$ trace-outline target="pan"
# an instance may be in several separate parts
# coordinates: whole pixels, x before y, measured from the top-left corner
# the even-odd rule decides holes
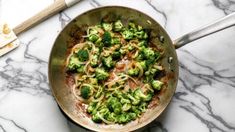
[[[177,86],[179,70],[176,49],[181,47],[190,42],[208,35],[226,28],[234,25],[235,21],[235,14],[229,15],[211,24],[207,25],[188,34],[184,35],[178,39],[173,41],[169,36],[165,30],[153,19],[149,16],[137,10],[125,7],[117,6],[106,6],[90,10],[78,16],[69,23],[59,34],[54,43],[53,47],[51,51],[48,69],[48,73],[50,86],[52,92],[59,106],[64,113],[71,119],[78,124],[88,129],[95,131],[115,131],[119,132],[124,131],[133,131],[145,126],[151,122],[155,119],[165,110],[167,106],[170,102],[173,96]],[[162,90],[158,96],[158,100],[156,101],[154,107],[149,108],[141,117],[136,120],[123,125],[115,124],[110,125],[94,123],[86,114],[81,106],[78,106],[78,102],[73,95],[70,88],[68,84],[69,82],[65,72],[65,65],[66,59],[68,55],[68,49],[76,43],[76,34],[80,31],[85,31],[87,26],[92,25],[99,23],[102,19],[107,17],[112,21],[119,19],[125,22],[132,21],[142,26],[146,29],[149,29],[151,41],[158,43],[160,41],[161,43],[160,47],[164,49],[163,59],[161,59],[161,63],[165,70],[164,80],[166,80],[166,87]]]

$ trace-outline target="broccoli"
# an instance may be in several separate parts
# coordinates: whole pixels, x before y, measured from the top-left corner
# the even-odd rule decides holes
[[[95,73],[95,75],[96,79],[100,81],[105,80],[109,77],[109,74],[106,72],[104,72],[106,71],[100,68],[96,68]]]
[[[92,56],[91,59],[90,63],[92,67],[97,67],[98,65],[98,60],[99,62],[98,58],[98,54],[97,56],[96,54]]]
[[[133,32],[132,32],[129,30],[125,30],[121,33],[124,39],[128,40],[132,39],[134,35]]]
[[[120,20],[116,20],[118,21],[114,22],[114,31],[121,31],[123,27],[123,25],[121,21]]]
[[[136,27],[135,23],[131,22],[129,22],[128,25],[130,30],[136,31],[137,30]]]
[[[76,71],[79,73],[84,73],[84,67],[86,66],[82,65],[78,68],[77,69]]]
[[[131,103],[130,100],[122,97],[120,101],[122,104],[129,103]]]
[[[139,25],[137,25],[137,30],[139,31],[143,30],[143,27]]]
[[[139,107],[139,109],[141,112],[145,112],[147,108],[147,103],[145,102],[143,103],[141,103]]]
[[[102,28],[106,31],[111,31],[112,29],[112,24],[104,22],[101,23]]]
[[[137,57],[136,56],[136,60],[141,61],[139,60],[144,60],[144,56],[143,53],[139,53]]]
[[[155,55],[154,51],[150,48],[142,48],[142,53],[143,51],[144,56],[146,59],[150,59],[151,57],[155,57]]]
[[[82,86],[81,89],[81,95],[84,99],[88,99],[91,95],[91,88],[87,86]]]
[[[140,61],[142,62],[137,62],[139,66],[140,65],[141,66],[143,70],[147,70],[147,68],[146,61]]]
[[[92,28],[90,28],[88,32],[88,35],[94,34],[98,34],[98,32],[96,28],[94,27]]]
[[[143,31],[140,31],[134,32],[134,36],[139,39],[146,39],[148,37],[147,33],[142,30]]]
[[[151,68],[143,74],[145,74],[144,82],[151,82],[156,74],[158,70],[154,68]],[[147,61],[146,62],[147,64]]]
[[[131,108],[131,104],[129,103],[125,103],[122,107],[122,111],[127,111]]]
[[[141,112],[138,108],[138,106],[136,106],[132,105],[131,110],[132,111],[135,113],[136,117],[140,115],[141,113]]]
[[[118,118],[117,122],[120,123],[125,123],[131,120],[130,116],[128,114],[124,113],[119,115],[118,114]]]
[[[112,38],[110,32],[106,32],[108,31],[104,32],[102,42],[104,43],[104,47],[105,45],[106,47],[111,46],[111,42]]]
[[[135,98],[130,94],[127,94],[128,97],[131,101],[132,99],[132,104],[134,105],[138,105],[140,102],[140,100]]]
[[[134,96],[136,99],[140,99],[144,101],[150,101],[151,100],[153,96],[151,92],[147,92],[149,93],[146,95],[142,92],[140,88],[136,89],[134,92]]]
[[[128,48],[129,51],[131,51],[135,48],[133,46],[129,45]]]
[[[145,40],[141,40],[140,42],[139,40],[138,46],[141,47],[146,47],[147,45],[147,41]]]
[[[119,52],[123,55],[127,53],[128,51],[128,50],[122,47],[123,48],[120,48]]]
[[[121,57],[121,53],[118,51],[114,51],[112,55],[112,58],[115,59],[115,60],[120,58]]]
[[[114,113],[113,112],[109,112],[109,114],[108,112],[106,118],[108,121],[115,122],[117,121],[117,117],[115,116],[118,116]]]
[[[114,38],[116,37],[112,38],[111,43],[112,44],[120,44],[121,42],[119,38]]]
[[[88,106],[87,111],[89,113],[93,113],[91,112],[95,111],[97,103],[98,102],[90,102]]]
[[[102,117],[108,113],[109,113],[109,109],[105,106],[107,105],[102,105],[99,109],[98,113],[99,111],[99,113]]]
[[[137,118],[137,114],[132,112],[129,112],[128,114],[131,120],[133,120]]]
[[[68,62],[67,69],[70,71],[74,71],[79,68],[81,67],[81,65],[78,58],[74,55],[72,55],[69,59],[69,64]]]
[[[156,90],[161,90],[161,88],[163,84],[164,83],[158,80],[154,80],[151,82],[151,86]]]
[[[109,57],[103,58],[102,59],[102,64],[103,64],[105,68],[109,69],[113,67],[114,67],[115,63],[112,59],[112,58],[110,55]]]
[[[107,105],[110,111],[115,113],[116,114],[120,114],[122,111],[122,105],[119,101],[118,98],[114,97],[110,97],[108,100],[108,104]]]
[[[96,34],[91,34],[88,36],[88,40],[92,42],[96,42],[99,38],[100,37]]]
[[[139,69],[137,68],[133,68],[128,70],[128,75],[133,76],[138,76],[139,74]]]
[[[100,117],[100,116],[99,112],[97,112],[93,115],[92,116],[92,120],[97,123],[101,123],[102,121]]]
[[[87,50],[84,50],[82,49],[80,50],[76,53],[79,60],[83,62],[88,60],[89,58],[89,54]]]

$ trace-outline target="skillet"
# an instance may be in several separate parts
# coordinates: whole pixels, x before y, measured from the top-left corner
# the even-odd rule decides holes
[[[173,42],[166,31],[153,19],[149,16],[137,10],[126,7],[116,6],[104,6],[106,7],[101,7],[90,10],[78,16],[69,23],[59,34],[54,43],[53,47],[51,51],[48,69],[48,73],[50,86],[52,92],[58,104],[64,113],[71,119],[78,124],[88,129],[95,131],[115,131],[119,132],[124,131],[133,131],[145,126],[151,122],[159,116],[166,108],[174,94],[177,85],[179,72],[177,55],[175,49],[179,48],[190,42],[208,35],[226,28],[234,25],[235,21],[235,14],[229,15],[213,23],[203,27],[183,36]],[[154,107],[148,109],[141,117],[136,120],[123,125],[114,124],[110,125],[94,123],[84,111],[83,105],[78,106],[78,102],[73,95],[69,86],[70,81],[65,72],[65,65],[66,59],[68,55],[69,49],[75,44],[77,39],[75,34],[86,31],[86,27],[90,25],[95,25],[100,22],[103,18],[107,18],[107,16],[110,21],[114,21],[120,19],[124,22],[132,21],[139,25],[143,26],[146,29],[150,29],[150,35],[151,41],[157,43],[161,42],[161,46],[164,50],[163,60],[161,58],[161,63],[165,70],[165,74],[164,78],[166,85],[160,93],[157,100],[152,100],[156,102],[155,103]]]

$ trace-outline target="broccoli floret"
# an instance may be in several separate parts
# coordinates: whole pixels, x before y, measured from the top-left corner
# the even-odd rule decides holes
[[[128,40],[132,39],[134,35],[132,31],[128,30],[126,30],[121,33],[124,39]]]
[[[112,57],[114,60],[115,58],[115,60],[120,58],[121,57],[121,53],[119,51],[114,51],[116,52],[113,52]]]
[[[128,98],[133,101],[131,103],[134,105],[138,105],[140,103],[140,99],[138,99],[134,98],[131,94],[127,94]]]
[[[136,117],[141,114],[141,112],[138,108],[138,106],[134,106],[134,104],[131,108],[131,109],[136,115]]]
[[[135,48],[133,46],[129,45],[128,48],[129,51],[131,51]]]
[[[147,104],[148,103],[144,102],[140,104],[139,109],[141,112],[145,112],[147,108]]]
[[[79,68],[81,67],[81,65],[78,58],[74,55],[72,55],[69,59],[69,64],[68,62],[67,69],[70,71],[74,71]]]
[[[98,58],[98,54],[97,56],[96,54],[92,56],[91,59],[90,63],[92,67],[97,67],[98,65],[98,60],[99,62]]]
[[[126,123],[131,120],[131,116],[130,118],[129,114],[124,113],[119,115],[118,114],[117,121],[119,123]]]
[[[99,112],[96,112],[96,114],[92,115],[92,120],[97,123],[101,123],[102,121],[100,117],[100,116]]]
[[[114,31],[121,31],[123,27],[123,25],[121,21],[120,20],[116,20],[118,21],[114,22]]]
[[[119,38],[112,38],[111,43],[114,44],[120,44],[121,42]]]
[[[141,40],[138,44],[139,47],[146,47],[147,45],[147,41],[145,40]]]
[[[143,50],[142,50],[145,58],[148,59],[152,58],[150,57],[155,57],[154,51],[150,48],[143,48]]]
[[[104,32],[102,41],[104,44],[104,46],[111,46],[111,40],[112,40],[110,32],[106,32],[108,31]]]
[[[96,42],[99,38],[100,37],[96,34],[90,34],[88,38],[88,40],[92,42]]]
[[[106,118],[108,121],[115,122],[117,121],[117,115],[115,113],[111,112],[107,113],[109,114],[105,114],[107,115]]]
[[[76,72],[77,71],[79,73],[84,73],[84,67],[86,66],[82,65],[80,66],[82,67],[77,68]]]
[[[131,103],[131,101],[130,100],[123,97],[122,97],[120,101],[122,104]]]
[[[151,86],[156,90],[161,90],[161,88],[163,84],[164,83],[158,80],[154,80],[151,82]]]
[[[115,63],[112,59],[112,57],[110,56],[105,58],[104,59],[103,57],[102,62],[105,68],[109,69],[113,67],[114,67]]]
[[[84,99],[88,99],[90,97],[91,93],[91,88],[87,86],[82,86],[81,89],[81,95]]]
[[[108,100],[108,104],[107,105],[110,111],[115,113],[116,114],[120,114],[122,110],[122,105],[118,99],[119,98],[114,97],[110,97]]]
[[[128,75],[133,76],[138,76],[139,74],[139,69],[137,68],[133,68],[128,70]]]
[[[97,102],[90,102],[88,106],[87,111],[88,113],[92,113],[96,108]]]
[[[106,31],[111,31],[112,29],[112,23],[110,23],[102,22],[101,24],[102,28]]]
[[[139,39],[147,39],[148,36],[147,33],[142,30],[143,31],[140,31],[134,32],[134,36]]]
[[[83,62],[88,60],[89,58],[89,54],[87,50],[84,50],[82,49],[80,50],[76,53],[79,60]]]
[[[93,34],[98,34],[98,32],[96,28],[94,27],[92,28],[90,28],[88,32],[88,35]]]
[[[131,104],[129,103],[125,103],[122,107],[122,111],[127,111],[131,108]]]
[[[137,28],[138,31],[140,31],[144,28],[142,26],[138,25]]]
[[[131,22],[129,22],[128,25],[130,30],[136,31],[137,30],[136,27],[135,23]]]
[[[108,78],[109,74],[106,72],[105,71],[105,70],[100,68],[96,68],[95,73],[95,75],[96,79],[100,81],[105,80]]]
[[[147,70],[147,68],[146,61],[140,61],[142,62],[138,62],[138,66],[139,64],[141,66],[143,70]]]
[[[126,54],[128,51],[128,50],[122,47],[121,47],[119,51],[122,55]]]
[[[153,95],[151,92],[149,92],[145,95],[141,90],[140,88],[139,88],[135,90],[134,93],[134,97],[138,99],[140,99],[144,101],[150,101],[152,99]]]

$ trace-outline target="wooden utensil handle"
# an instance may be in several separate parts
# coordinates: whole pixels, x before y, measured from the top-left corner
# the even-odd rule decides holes
[[[16,35],[17,35],[23,32],[32,27],[48,18],[53,15],[66,8],[67,8],[67,6],[65,0],[56,0],[54,3],[43,10],[27,20],[22,23],[14,28],[13,30]]]

